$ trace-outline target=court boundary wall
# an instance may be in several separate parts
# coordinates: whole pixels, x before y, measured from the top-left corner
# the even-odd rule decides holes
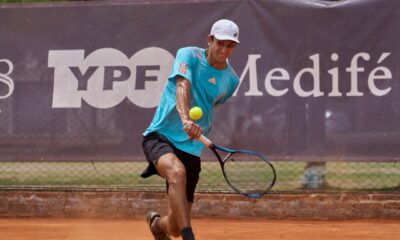
[[[324,219],[328,220],[349,219],[400,219],[400,194],[396,193],[301,193],[297,194],[275,193],[267,195],[260,199],[248,199],[239,195],[231,194],[206,194],[202,193],[196,195],[192,213],[194,218],[247,218],[286,219]],[[125,191],[121,192],[106,192],[46,191],[0,191],[0,217],[70,217],[93,218],[143,218],[149,210],[154,209],[166,214],[167,198],[165,193]]]

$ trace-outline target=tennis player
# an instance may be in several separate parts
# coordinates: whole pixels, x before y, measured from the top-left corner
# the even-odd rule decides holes
[[[239,79],[227,60],[234,51],[239,42],[239,28],[233,21],[222,19],[213,24],[210,33],[207,38],[208,48],[186,47],[178,50],[168,81],[162,94],[160,102],[150,126],[144,131],[143,150],[149,164],[141,175],[144,179],[156,173],[166,180],[169,205],[168,215],[161,217],[156,211],[150,211],[147,215],[147,219],[151,232],[156,240],[167,239],[171,236],[176,237],[182,236],[183,240],[195,240],[191,224],[191,209],[194,199],[194,192],[199,179],[199,175],[201,168],[200,155],[204,145],[195,139],[201,135],[209,133],[213,118],[214,107],[224,103],[235,91],[239,83]],[[189,109],[194,106],[199,106],[203,111],[203,117],[195,122],[189,118]]]

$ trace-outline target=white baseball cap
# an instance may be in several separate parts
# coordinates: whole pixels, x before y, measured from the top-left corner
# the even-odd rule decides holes
[[[212,36],[219,40],[230,40],[239,43],[239,29],[237,25],[232,21],[226,19],[223,19],[216,21],[212,26],[210,34]]]

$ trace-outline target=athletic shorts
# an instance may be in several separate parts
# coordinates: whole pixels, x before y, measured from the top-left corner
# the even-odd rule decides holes
[[[141,175],[142,178],[146,178],[158,173],[155,166],[160,157],[168,153],[172,153],[175,154],[185,167],[186,171],[186,177],[187,183],[186,190],[187,200],[193,204],[194,199],[194,195],[195,189],[199,179],[199,175],[201,170],[201,165],[200,158],[198,157],[182,151],[178,149],[164,137],[156,133],[152,133],[144,137],[142,144],[143,151],[149,164],[146,168]],[[166,185],[168,193],[168,181]]]

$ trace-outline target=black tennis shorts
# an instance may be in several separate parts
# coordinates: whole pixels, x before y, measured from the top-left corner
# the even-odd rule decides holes
[[[186,169],[186,176],[187,184],[186,188],[187,200],[193,204],[194,199],[194,195],[195,189],[199,179],[199,175],[201,170],[201,165],[200,158],[198,157],[182,151],[178,149],[164,137],[161,135],[156,133],[152,133],[144,137],[142,144],[143,151],[149,164],[146,168],[141,175],[142,178],[146,178],[158,173],[155,166],[160,157],[168,153],[172,153],[176,155],[178,159],[182,162]],[[166,185],[168,193],[168,181]]]

